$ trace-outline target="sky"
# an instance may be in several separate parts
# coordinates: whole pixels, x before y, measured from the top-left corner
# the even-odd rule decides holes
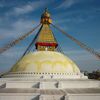
[[[0,0],[0,48],[7,44],[11,41],[23,35],[29,31],[34,27],[40,23],[40,19],[41,15],[44,11],[45,8],[48,8],[49,11],[54,24],[60,27],[65,31],[76,38],[77,39],[86,44],[90,47],[94,49],[95,51],[100,52],[100,0]],[[74,61],[79,67],[81,71],[87,71],[91,72],[91,71],[100,69],[100,60],[95,57],[88,52],[82,49],[78,46],[72,41],[68,38],[66,37],[60,32],[52,27],[51,28],[56,37],[58,42],[62,48],[64,54]],[[32,35],[28,37],[12,48],[5,52],[1,54],[0,55],[0,72],[5,72],[9,70],[18,60],[24,52],[30,42],[37,32],[39,30],[36,30]]]

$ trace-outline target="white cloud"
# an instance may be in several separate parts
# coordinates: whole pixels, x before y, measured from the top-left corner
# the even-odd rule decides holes
[[[25,5],[17,6],[13,8],[13,9],[6,13],[6,16],[16,15],[15,16],[17,15],[26,14],[36,10],[37,9],[42,7],[48,4],[50,2],[46,1],[44,2],[41,0],[38,1],[30,2]]]
[[[96,56],[91,54],[91,53],[88,52],[84,50],[71,50],[69,51],[64,51],[66,52],[64,53],[69,55],[74,59],[78,61],[79,60],[91,60],[96,59],[94,60],[98,60],[100,59],[96,58]],[[98,52],[100,52],[100,49],[95,50]]]
[[[79,0],[65,0],[62,4],[55,8],[69,8],[75,4],[79,2]]]
[[[13,48],[12,48],[5,52],[0,55],[0,64],[2,68],[0,68],[0,72],[2,72],[9,71],[12,66],[16,63],[21,56],[25,50],[25,47],[15,47]]]
[[[16,7],[14,8],[13,13],[15,13],[17,15],[27,13],[32,11],[33,9],[31,5],[26,5],[22,7]]]
[[[65,55],[68,56],[69,56],[69,58],[73,60],[79,67],[82,71],[83,70],[92,71],[100,68],[100,60],[88,52],[87,52],[83,50],[72,50],[68,51],[65,51]],[[99,49],[96,51],[100,52],[100,49]]]
[[[32,20],[19,19],[13,24],[12,23],[13,30],[17,31],[18,33],[18,31],[21,32],[26,32],[26,31],[31,29],[32,27],[33,29],[34,24],[30,21]],[[37,22],[34,23],[37,24]]]
[[[0,8],[4,7],[4,5],[0,3]]]
[[[77,17],[64,18],[61,20],[60,19],[60,18],[57,20],[58,21],[53,23],[60,24],[73,23],[83,23],[87,20],[79,16]]]
[[[36,20],[34,25],[31,20],[19,19],[15,21],[14,23],[10,24],[11,28],[6,28],[6,27],[4,28],[0,28],[0,40],[4,40],[3,41],[10,38],[10,39],[13,38],[13,39],[18,37],[21,36],[29,31],[37,25],[38,23]]]
[[[14,59],[22,55],[25,50],[26,47],[25,47],[19,46],[21,47],[16,47],[12,48],[5,52],[0,55],[0,57],[2,57],[11,59],[15,58]],[[17,52],[16,53],[16,51],[17,51]]]

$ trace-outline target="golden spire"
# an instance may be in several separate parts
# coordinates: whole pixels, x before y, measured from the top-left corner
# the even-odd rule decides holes
[[[35,45],[36,45],[36,49],[39,51],[55,51],[57,46],[59,45],[57,43],[52,32],[52,30],[51,30],[49,25],[50,25],[52,21],[50,17],[50,13],[48,12],[47,7],[44,12],[41,16],[41,21],[42,27],[39,33],[39,35]]]

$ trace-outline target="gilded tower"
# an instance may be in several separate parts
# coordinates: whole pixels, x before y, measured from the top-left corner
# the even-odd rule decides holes
[[[39,51],[46,51],[44,50],[51,51],[55,51],[58,45],[57,41],[56,41],[51,29],[50,30],[50,25],[52,22],[51,17],[50,19],[50,14],[46,8],[44,12],[41,16],[41,21],[40,22],[42,25],[42,27],[39,33],[39,35],[35,45],[36,45],[36,49]]]

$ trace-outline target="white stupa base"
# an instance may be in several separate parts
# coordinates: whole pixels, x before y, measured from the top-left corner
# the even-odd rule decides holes
[[[7,78],[0,78],[0,100],[100,100],[100,81],[91,80],[87,79],[51,79],[53,78],[49,79],[34,79],[34,77],[13,77],[9,78],[5,77]]]
[[[77,73],[43,73],[29,72],[10,72],[6,74],[2,77],[8,78],[7,77],[9,78],[10,76],[10,78],[15,77],[29,77],[27,78],[31,77],[35,79],[88,79],[88,77],[86,76],[83,75],[85,74],[79,73],[75,74]]]

